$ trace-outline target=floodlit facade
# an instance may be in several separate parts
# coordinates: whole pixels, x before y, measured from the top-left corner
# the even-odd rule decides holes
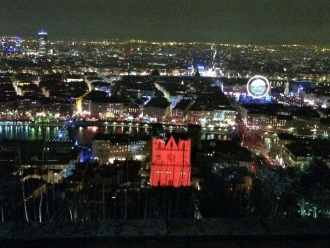
[[[101,133],[94,136],[92,143],[92,157],[96,160],[101,164],[112,164],[116,160],[134,160],[145,161],[150,153],[150,136],[136,136],[117,134],[105,134]]]
[[[175,187],[186,186],[190,186],[191,170],[190,156],[191,148],[191,139],[180,139],[176,140],[172,135],[167,141],[162,138],[152,138],[152,159],[151,163],[150,184],[152,186],[171,186]]]

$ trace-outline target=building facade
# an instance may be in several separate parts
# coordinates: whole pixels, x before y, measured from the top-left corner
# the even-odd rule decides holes
[[[191,143],[190,139],[176,139],[172,136],[167,140],[160,138],[152,138],[152,157],[151,162],[150,185],[153,186],[171,186],[175,187],[186,186],[190,186],[191,176],[191,165],[190,161]]]
[[[92,144],[92,154],[93,158],[99,162],[99,164],[111,164],[115,160],[135,160],[144,161],[150,156],[151,148],[151,136],[135,136],[119,134],[103,134],[101,133],[96,135],[93,139]]]
[[[145,118],[149,118],[150,121],[154,120],[161,121],[167,121],[169,117],[171,117],[172,114],[171,103],[167,101],[167,99],[163,97],[155,97],[157,98],[152,98],[145,106],[143,111],[143,115]]]

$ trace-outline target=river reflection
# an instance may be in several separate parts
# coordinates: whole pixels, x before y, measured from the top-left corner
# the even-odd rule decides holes
[[[14,126],[16,125],[10,126],[6,126],[2,125],[1,127],[0,125],[0,138],[1,140],[10,139],[29,139],[33,140],[40,139],[54,139],[58,131],[59,127],[37,126],[30,127],[26,125],[24,126]]]
[[[145,135],[150,135],[152,131],[152,127],[146,124],[137,126],[133,125],[118,125],[96,126],[78,126],[66,129],[62,136],[60,140],[77,140],[81,144],[91,144],[94,136],[99,133],[129,134],[142,136]],[[56,138],[61,126],[46,126],[48,125],[40,126],[16,125],[0,125],[0,141],[8,139],[15,139],[42,140],[40,139],[48,140],[52,140]],[[230,140],[230,136],[228,131],[221,131],[217,130],[209,131],[202,130],[201,139]],[[183,131],[174,126],[170,126],[166,128],[166,131],[170,132]]]
[[[91,144],[94,136],[98,133],[107,133],[124,134],[145,135],[150,134],[150,128],[114,126],[87,126],[81,127],[70,128],[63,133],[62,140],[76,140],[82,144]],[[18,126],[13,125],[9,126],[0,126],[0,141],[8,139],[17,139],[42,140],[40,139],[50,140],[55,139],[60,127],[48,126]]]

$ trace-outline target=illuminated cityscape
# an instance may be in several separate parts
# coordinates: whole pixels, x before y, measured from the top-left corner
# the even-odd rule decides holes
[[[195,12],[195,2],[189,5],[194,15],[188,26],[169,19],[174,9],[160,10],[158,26],[151,29],[148,22],[138,21],[141,15],[134,2],[126,7],[132,10],[132,16],[125,12],[126,6],[113,6],[126,17],[113,23],[107,18],[109,28],[97,20],[88,20],[96,14],[84,12],[87,17],[81,16],[82,27],[73,16],[70,20],[65,14],[83,10],[86,6],[68,2],[63,21],[55,24],[51,16],[60,14],[49,12],[49,20],[33,14],[34,30],[12,29],[11,35],[0,34],[0,222],[7,223],[96,223],[110,232],[109,222],[114,225],[114,237],[119,238],[116,232],[128,223],[141,226],[152,229],[157,237],[165,235],[167,240],[172,240],[172,236],[185,230],[183,237],[191,237],[197,221],[203,228],[203,235],[215,240],[221,236],[218,221],[233,220],[258,220],[274,240],[283,233],[273,235],[273,221],[301,221],[330,218],[330,45],[320,41],[312,45],[305,41],[297,44],[292,37],[297,36],[302,40],[306,35],[285,31],[277,41],[271,32],[281,32],[269,19],[267,29],[262,29],[259,21],[251,21],[261,34],[259,38],[244,24],[250,35],[223,12],[223,22],[228,21],[228,32],[218,33],[206,17],[215,9],[208,1],[199,6],[201,12]],[[245,20],[250,10],[242,11],[246,6],[233,3],[228,7],[230,13],[240,10],[235,18]],[[146,5],[145,12],[150,14],[150,22],[155,22],[155,13]],[[164,220],[167,234],[158,234],[157,229]],[[231,224],[229,237],[238,230],[239,225]],[[313,34],[306,24],[311,40],[316,40],[319,30]],[[217,227],[214,236],[207,234],[213,224]],[[245,240],[248,228],[244,228],[239,239]],[[242,33],[242,39],[250,42],[236,41],[238,31]],[[256,12],[269,10],[260,3],[260,9],[254,8]],[[136,236],[144,240],[144,235],[138,229]],[[99,242],[109,242],[99,233]],[[204,18],[210,29],[201,26]],[[177,25],[177,33],[167,27]],[[8,24],[3,24],[3,30],[9,31]],[[95,7],[104,16],[108,14]],[[94,11],[91,3],[88,11]],[[54,28],[63,25],[63,30]],[[113,19],[120,17],[113,13]],[[80,37],[79,31],[87,37]],[[173,227],[179,229],[170,233]]]
[[[329,113],[328,109],[330,70],[328,58],[330,51],[328,47],[294,45],[268,46],[219,44],[211,43],[153,42],[139,40],[65,41],[48,40],[46,31],[41,30],[36,40],[13,37],[2,37],[1,58],[1,148],[3,171],[7,178],[3,178],[4,187],[12,177],[22,177],[24,184],[30,180],[39,181],[33,190],[25,193],[26,211],[25,220],[47,221],[41,212],[38,218],[31,216],[31,200],[40,197],[40,187],[57,187],[64,184],[73,192],[84,194],[88,186],[97,189],[97,185],[105,182],[110,201],[105,203],[112,213],[101,218],[140,218],[133,212],[123,214],[117,201],[127,196],[122,189],[136,191],[145,194],[144,190],[155,187],[188,187],[192,190],[205,191],[211,175],[217,176],[226,182],[224,187],[239,192],[249,198],[254,192],[263,174],[281,170],[285,173],[290,169],[298,168],[305,172],[316,158],[323,163],[329,163]],[[3,220],[16,220],[8,205],[2,209]],[[190,217],[207,215],[207,210],[201,202]],[[303,215],[298,208],[293,214],[297,217]],[[277,213],[285,218],[285,211]],[[101,197],[102,191],[93,192]],[[318,62],[314,62],[316,50]]]

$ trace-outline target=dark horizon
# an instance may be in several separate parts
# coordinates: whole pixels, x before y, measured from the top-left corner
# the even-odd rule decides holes
[[[48,32],[50,40],[73,40],[136,39],[155,41],[200,42],[242,44],[277,45],[282,44],[321,45],[330,44],[330,33],[327,29],[330,25],[330,2],[325,0],[311,1],[300,0],[284,1],[253,0],[249,1],[209,0],[202,1],[194,0],[170,0],[166,1],[150,0],[128,0],[122,1],[82,0],[50,1],[43,0],[30,2],[15,0],[0,3],[0,35],[27,37],[37,37],[37,32],[43,28]]]

